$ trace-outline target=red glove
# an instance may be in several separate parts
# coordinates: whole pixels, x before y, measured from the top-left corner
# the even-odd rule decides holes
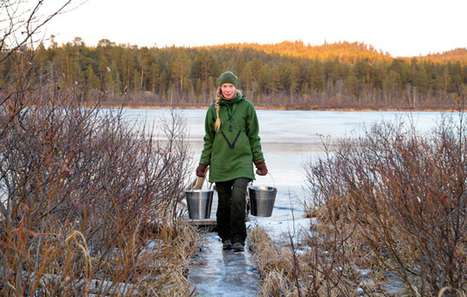
[[[255,162],[254,163],[257,169],[256,172],[259,175],[263,176],[267,174],[268,173],[268,169],[267,168],[264,160],[260,160]]]
[[[199,177],[206,177],[206,170],[208,165],[204,164],[199,164],[199,165],[196,170],[196,175]]]

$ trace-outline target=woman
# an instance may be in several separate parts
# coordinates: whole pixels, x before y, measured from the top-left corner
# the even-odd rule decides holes
[[[266,175],[268,171],[264,159],[260,142],[258,121],[255,109],[252,103],[244,98],[238,88],[238,77],[233,73],[229,71],[222,74],[219,78],[219,86],[216,102],[210,105],[206,113],[205,126],[204,147],[200,159],[200,163],[196,170],[196,176],[205,178],[208,165],[209,167],[209,182],[215,182],[219,200],[217,212],[217,227],[219,236],[222,240],[224,249],[232,249],[236,252],[244,251],[245,240],[247,235],[245,221],[246,192],[248,183],[254,179],[253,163],[256,167],[257,175]]]

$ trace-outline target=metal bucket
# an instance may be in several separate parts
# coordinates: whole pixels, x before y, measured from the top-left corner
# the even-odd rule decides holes
[[[185,190],[186,197],[189,217],[191,219],[209,219],[210,216],[214,190]]]
[[[277,192],[277,190],[275,187],[261,186],[251,186],[247,189],[249,190],[249,195],[250,211],[253,216],[264,217],[271,217]]]

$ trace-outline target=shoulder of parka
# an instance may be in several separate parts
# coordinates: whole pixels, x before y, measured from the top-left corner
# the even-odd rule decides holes
[[[241,103],[248,112],[249,113],[254,112],[255,110],[254,104],[250,101],[249,100],[244,98],[245,99],[240,102],[239,103],[240,105]]]

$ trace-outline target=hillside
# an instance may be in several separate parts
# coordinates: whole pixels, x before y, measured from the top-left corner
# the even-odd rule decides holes
[[[352,42],[325,43],[322,45],[307,45],[300,41],[285,41],[280,43],[272,44],[244,43],[238,43],[201,47],[197,48],[212,49],[233,49],[239,51],[246,49],[252,49],[273,55],[287,56],[292,57],[309,59],[330,60],[339,59],[337,61],[352,64],[359,60],[375,63],[384,61],[390,63],[394,58],[389,53],[382,50],[376,50],[373,46],[358,42]],[[415,58],[421,61],[431,61],[437,63],[456,62],[467,63],[467,48],[461,48],[441,53],[436,53],[424,56],[408,57],[398,57],[398,59],[409,60]]]

